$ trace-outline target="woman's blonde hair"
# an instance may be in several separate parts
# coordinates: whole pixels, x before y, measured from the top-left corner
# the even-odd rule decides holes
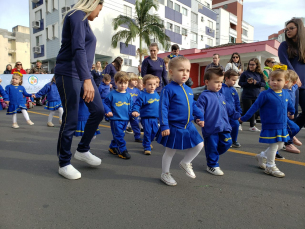
[[[103,70],[101,61],[97,61],[96,60],[95,68],[96,72],[97,70],[102,71]],[[97,63],[99,62],[101,65],[100,69],[97,68]]]
[[[83,20],[87,19],[91,12],[95,10],[98,5],[101,4],[101,6],[104,2],[104,0],[80,0],[68,11],[67,11],[63,18],[62,23],[63,23],[65,18],[67,15],[71,16],[74,12],[78,10],[82,11],[86,13],[85,18],[84,16]]]

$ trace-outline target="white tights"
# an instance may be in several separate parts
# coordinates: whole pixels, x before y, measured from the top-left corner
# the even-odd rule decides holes
[[[165,152],[162,158],[162,173],[169,173],[169,171],[172,159],[175,154],[177,150],[175,149],[167,148],[166,146],[165,151]],[[184,150],[182,151],[186,151],[185,154],[186,152],[185,156],[181,162],[186,163],[191,163],[194,159],[200,152],[203,147],[203,141],[196,146],[192,148]]]
[[[52,122],[53,117],[55,113],[55,111],[50,111],[48,118],[48,122]],[[63,110],[63,109],[61,106],[58,110],[59,114],[59,120],[62,120]]]
[[[30,120],[28,113],[25,109],[21,109],[21,111],[26,121]],[[13,114],[12,117],[12,119],[13,123],[17,123],[17,114]]]
[[[268,148],[264,151],[262,151],[260,155],[263,157],[267,158],[267,162],[266,166],[268,167],[272,167],[275,166],[275,157],[276,153],[278,150],[283,148],[284,142],[276,142],[278,143],[274,143],[270,144]]]

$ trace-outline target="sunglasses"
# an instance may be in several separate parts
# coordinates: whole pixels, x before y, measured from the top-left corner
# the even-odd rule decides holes
[[[231,57],[234,59],[238,59],[240,57],[236,56]]]
[[[20,65],[22,66],[22,64],[17,64],[17,66]]]
[[[275,64],[277,62],[272,62],[270,63]]]
[[[297,29],[296,25],[295,27],[290,27],[285,29],[284,31],[286,34],[286,32],[294,30],[296,27]]]

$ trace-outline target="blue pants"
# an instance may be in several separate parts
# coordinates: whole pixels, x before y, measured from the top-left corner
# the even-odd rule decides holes
[[[229,119],[229,122],[232,128],[231,135],[232,141],[233,143],[238,141],[237,140],[237,139],[239,131],[239,121],[237,120]]]
[[[126,145],[126,141],[124,140],[125,132],[128,122],[129,121],[110,121],[111,129],[113,137],[113,139],[109,147],[112,148],[116,148],[118,149],[120,154],[124,151],[127,150]]]
[[[83,82],[78,79],[70,77],[58,75],[55,75],[56,81],[56,85],[58,89],[60,95],[63,108],[64,111],[62,119],[62,123],[59,134],[57,149],[57,154],[59,158],[59,162],[60,168],[70,164],[71,156],[71,148],[72,140],[74,133],[77,128],[78,121],[78,117],[79,101],[83,94]],[[98,89],[92,79],[92,83],[95,90],[95,96],[93,101],[89,103],[85,103],[89,110],[90,115],[85,126],[84,133],[78,146],[77,151],[82,152],[86,152],[90,150],[90,143],[97,129],[99,124],[103,118],[104,114],[104,110],[102,101],[100,97]]]
[[[136,139],[141,139],[141,132],[139,126],[139,118],[137,117],[131,117],[130,120],[130,124],[134,133],[135,140]]]
[[[151,142],[153,141],[158,130],[158,119],[156,118],[141,118],[141,123],[143,127],[144,131],[144,137],[142,145],[143,143],[144,150],[152,151],[151,150]]]
[[[207,165],[210,167],[219,167],[218,160],[219,160],[219,156],[224,153],[229,149],[232,144],[232,140],[229,132],[221,132],[209,136],[204,138],[204,145],[206,156],[207,161]]]

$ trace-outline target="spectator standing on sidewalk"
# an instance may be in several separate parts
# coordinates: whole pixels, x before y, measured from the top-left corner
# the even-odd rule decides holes
[[[11,74],[13,74],[15,72],[20,72],[22,74],[26,74],[26,71],[23,69],[22,64],[20,61],[17,61],[15,65],[14,69],[11,70]]]
[[[12,67],[9,63],[6,67],[6,70],[2,73],[5,74],[11,74]]]
[[[223,72],[224,70],[223,66],[222,66],[219,64],[220,60],[220,55],[216,53],[214,54],[213,55],[213,60],[211,64],[210,62],[210,64],[206,66],[205,71],[205,72],[210,68],[221,68]]]
[[[41,60],[37,60],[36,62],[36,66],[35,67],[31,69],[30,74],[46,74],[46,72],[42,67],[42,62]]]

